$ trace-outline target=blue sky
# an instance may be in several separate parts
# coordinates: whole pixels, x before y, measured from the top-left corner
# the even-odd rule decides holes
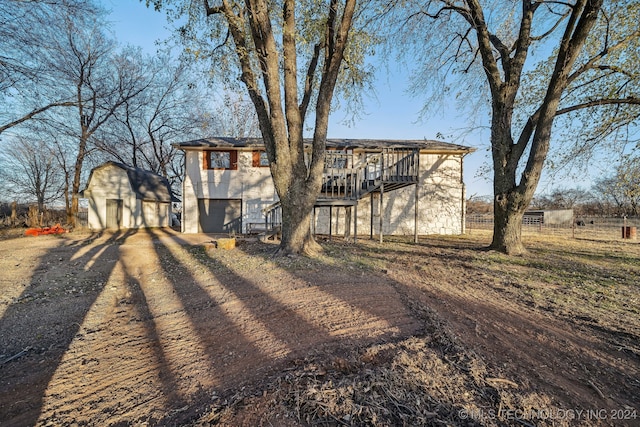
[[[364,109],[359,120],[350,126],[344,125],[345,113],[338,110],[332,115],[329,130],[329,137],[338,138],[360,138],[417,139],[436,139],[437,134],[449,135],[466,126],[465,119],[461,117],[452,109],[442,114],[438,113],[428,120],[419,120],[419,113],[423,105],[422,100],[407,93],[409,78],[406,73],[392,69],[390,74],[384,69],[377,77],[375,96],[365,99]],[[156,52],[154,41],[168,37],[169,33],[165,15],[148,8],[143,3],[136,0],[103,0],[103,4],[112,11],[110,17],[114,34],[120,43],[141,46],[149,53]],[[492,191],[491,183],[485,178],[476,176],[479,169],[487,159],[488,133],[479,130],[465,135],[464,139],[445,139],[449,142],[476,147],[477,151],[466,157],[464,167],[464,178],[467,188],[467,195],[490,195]]]

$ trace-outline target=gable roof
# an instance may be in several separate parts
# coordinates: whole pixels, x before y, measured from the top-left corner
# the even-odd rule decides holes
[[[419,148],[422,152],[433,153],[442,153],[461,154],[474,152],[475,148],[439,141],[431,140],[403,140],[381,139],[326,139],[326,146],[329,148],[355,148],[367,150],[373,150],[385,148]],[[173,144],[177,148],[185,150],[194,149],[219,148],[254,149],[264,148],[264,143],[262,138],[240,138],[218,137],[210,137]],[[312,139],[305,139],[305,144],[311,145]]]
[[[172,202],[180,202],[173,194],[169,182],[166,178],[153,172],[139,168],[112,161],[108,161],[92,170],[87,183],[91,182],[94,171],[111,166],[119,168],[126,172],[132,189],[136,195],[136,199],[149,201]]]

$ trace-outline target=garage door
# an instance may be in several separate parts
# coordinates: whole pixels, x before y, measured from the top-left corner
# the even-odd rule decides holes
[[[241,233],[242,227],[242,202],[238,199],[198,199],[199,223],[199,232],[208,233],[231,233],[229,232]]]
[[[106,199],[106,227],[109,229],[120,229],[122,225],[123,204],[123,200],[119,199]]]

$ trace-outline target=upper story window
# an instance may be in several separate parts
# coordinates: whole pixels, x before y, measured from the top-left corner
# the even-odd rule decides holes
[[[266,151],[260,150],[258,151],[253,151],[252,156],[252,166],[255,167],[269,167],[269,162],[268,157]]]
[[[204,169],[218,169],[237,170],[237,150],[231,150],[229,151],[204,151]]]

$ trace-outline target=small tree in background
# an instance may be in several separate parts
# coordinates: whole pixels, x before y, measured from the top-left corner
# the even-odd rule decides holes
[[[22,202],[34,201],[39,212],[43,211],[46,204],[60,200],[63,191],[64,179],[62,172],[57,163],[56,155],[50,146],[40,140],[23,137],[7,139],[0,150],[0,156],[3,166],[0,170],[0,177],[6,194]]]
[[[640,158],[632,156],[627,156],[623,158],[612,176],[604,178],[594,185],[594,191],[602,201],[602,205],[608,205],[613,206],[613,214],[617,215],[640,216]]]

